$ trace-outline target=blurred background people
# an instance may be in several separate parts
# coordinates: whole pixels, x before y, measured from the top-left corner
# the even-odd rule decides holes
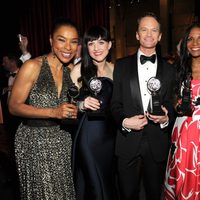
[[[1,114],[0,135],[0,192],[1,200],[19,200],[19,186],[18,177],[16,169],[16,165],[14,155],[14,137],[18,126],[21,121],[21,118],[14,116],[8,112],[8,100],[16,75],[20,68],[21,64],[31,57],[31,55],[27,49],[28,45],[28,40],[26,36],[22,36],[21,42],[19,40],[19,48],[22,54],[20,58],[18,53],[9,52],[4,53],[2,61],[2,66],[0,70],[0,97],[1,111],[0,116]]]
[[[8,103],[10,96],[11,91],[17,74],[21,65],[21,61],[19,61],[19,57],[17,54],[13,53],[9,53],[3,57],[2,64],[7,73],[6,75],[7,79],[7,84],[2,90],[1,97],[2,107],[4,122],[4,126],[7,133],[7,134],[11,140],[12,141],[14,141],[14,136],[17,128],[21,120],[19,117],[14,116],[9,112],[8,107]]]
[[[31,57],[31,53],[29,52],[27,46],[28,48],[28,40],[27,36],[24,36],[20,34],[18,35],[19,43],[19,47],[22,53],[21,57],[20,55],[20,60],[24,63],[25,61],[30,59]]]
[[[18,126],[21,121],[21,118],[14,116],[9,112],[8,107],[8,103],[10,95],[15,79],[20,67],[21,67],[22,63],[31,58],[31,55],[28,50],[28,40],[26,36],[21,35],[19,39],[19,47],[21,51],[22,55],[19,57],[18,53],[11,52],[5,53],[2,59],[2,67],[4,68],[5,72],[2,76],[5,80],[1,87],[1,94],[2,110],[4,121],[4,126],[6,130],[7,134],[13,141],[15,133]]]

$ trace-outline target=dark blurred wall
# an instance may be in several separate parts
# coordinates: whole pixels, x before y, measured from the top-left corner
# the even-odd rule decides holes
[[[19,50],[18,45],[17,34],[20,33],[27,36],[29,40],[29,47],[31,54],[32,52],[33,57],[49,52],[50,48],[49,43],[49,36],[53,20],[58,17],[64,17],[72,19],[77,24],[79,28],[82,33],[90,26],[96,24],[102,25],[109,28],[109,23],[108,4],[109,0],[44,0],[6,0],[0,8],[1,39],[3,37],[3,44],[0,45],[0,55],[7,51]]]
[[[163,10],[161,7],[162,2],[167,2],[169,6],[167,15],[163,20],[162,24],[166,26],[162,40],[165,44],[164,46],[167,51],[174,51],[177,44],[186,26],[193,21],[195,16],[200,21],[200,0],[153,0],[136,0],[132,1],[128,0],[13,0],[5,0],[7,1],[1,2],[2,6],[0,6],[0,23],[1,29],[0,58],[3,54],[3,52],[12,51],[19,51],[18,44],[17,34],[21,32],[23,34],[28,34],[30,51],[34,54],[37,55],[49,50],[49,40],[48,42],[50,22],[54,18],[60,16],[65,16],[72,17],[80,27],[81,32],[84,32],[85,28],[89,26],[97,21],[103,25],[108,26],[109,16],[110,18],[110,27],[106,27],[110,30],[113,40],[114,57],[121,57],[134,52],[137,47],[137,42],[135,38],[136,25],[136,18],[144,11],[152,11],[159,15],[163,14]],[[32,18],[36,16],[42,19],[33,23]],[[120,2],[120,6],[117,6],[116,2]],[[99,19],[94,15],[100,15]],[[167,25],[165,19],[169,20]],[[41,46],[34,46],[38,44]],[[111,7],[109,10],[109,4]]]
[[[110,0],[110,18],[111,16],[110,29],[111,34],[114,43],[113,47],[113,56],[111,57],[118,58],[123,57],[132,54],[136,51],[138,46],[138,42],[135,37],[137,28],[137,18],[144,12],[148,11],[153,12],[160,18],[162,30],[162,38],[159,44],[159,48],[161,53],[163,57],[176,53],[176,47],[181,37],[187,26],[197,19],[197,15],[200,15],[200,7],[199,9],[200,0],[153,0],[137,0],[133,1],[127,0]]]
[[[18,40],[17,35],[19,31],[19,17],[20,13],[18,13],[18,5],[15,1],[13,2],[9,0],[4,1],[6,2],[1,2],[2,5],[0,7],[0,24],[1,28],[0,33],[1,38],[0,49],[0,56],[3,57],[1,56],[5,53],[3,52],[14,51],[18,51]]]

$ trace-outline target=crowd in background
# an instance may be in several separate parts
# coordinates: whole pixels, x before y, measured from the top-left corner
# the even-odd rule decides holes
[[[200,23],[194,23],[187,28],[177,47],[176,55],[165,59],[155,50],[163,35],[159,19],[154,13],[146,12],[134,23],[137,27],[136,36],[138,43],[138,48],[135,54],[118,59],[113,64],[109,59],[112,48],[112,41],[108,30],[102,26],[91,26],[81,37],[75,23],[68,19],[59,18],[54,21],[49,39],[51,49],[47,54],[32,58],[28,48],[28,37],[19,35],[19,46],[22,56],[9,51],[3,57],[0,78],[1,83],[0,126],[1,135],[6,135],[8,151],[0,150],[4,153],[0,157],[8,159],[14,173],[13,177],[2,175],[1,190],[7,184],[12,185],[13,194],[3,199],[10,200],[14,199],[47,200],[165,200],[194,200],[200,198],[199,172],[200,154],[200,128],[199,124],[200,92]]]

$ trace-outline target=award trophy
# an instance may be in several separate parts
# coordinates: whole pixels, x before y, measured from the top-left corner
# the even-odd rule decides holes
[[[76,99],[79,95],[79,91],[78,87],[74,84],[72,84],[68,89],[67,93],[70,98],[70,103],[76,104],[76,102],[75,97]]]
[[[103,100],[101,97],[100,93],[102,88],[102,81],[97,77],[93,77],[89,80],[88,84],[91,94],[92,92],[92,97],[93,97],[99,100],[100,104],[102,104]],[[103,116],[103,113],[101,109],[97,110],[94,110],[96,111],[90,110],[88,110],[88,116],[91,117],[99,117]]]
[[[183,84],[183,88],[181,96],[181,103],[179,104],[178,105],[176,109],[179,114],[187,116],[192,116],[192,114],[194,110],[194,106],[192,105],[191,98],[191,73],[188,73],[186,77],[186,79]]]
[[[153,77],[149,79],[147,83],[147,87],[151,94],[150,102],[148,112],[153,115],[165,115],[164,111],[161,108],[160,98],[159,93],[161,86],[160,80],[154,77]]]
[[[102,88],[102,84],[101,80],[96,77],[94,77],[89,80],[89,85],[90,89],[93,94],[94,97],[97,97],[97,94],[100,93],[100,92]]]
[[[75,100],[79,95],[79,88],[74,84],[72,84],[68,89],[67,94],[70,99],[69,103],[70,102],[72,104],[76,105],[76,100]],[[72,119],[68,118],[63,120],[62,119],[62,124],[76,124],[78,123],[78,119]]]

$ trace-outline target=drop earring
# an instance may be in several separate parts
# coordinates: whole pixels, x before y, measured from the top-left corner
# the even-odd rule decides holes
[[[54,51],[52,47],[52,52],[54,60],[56,56]]]

